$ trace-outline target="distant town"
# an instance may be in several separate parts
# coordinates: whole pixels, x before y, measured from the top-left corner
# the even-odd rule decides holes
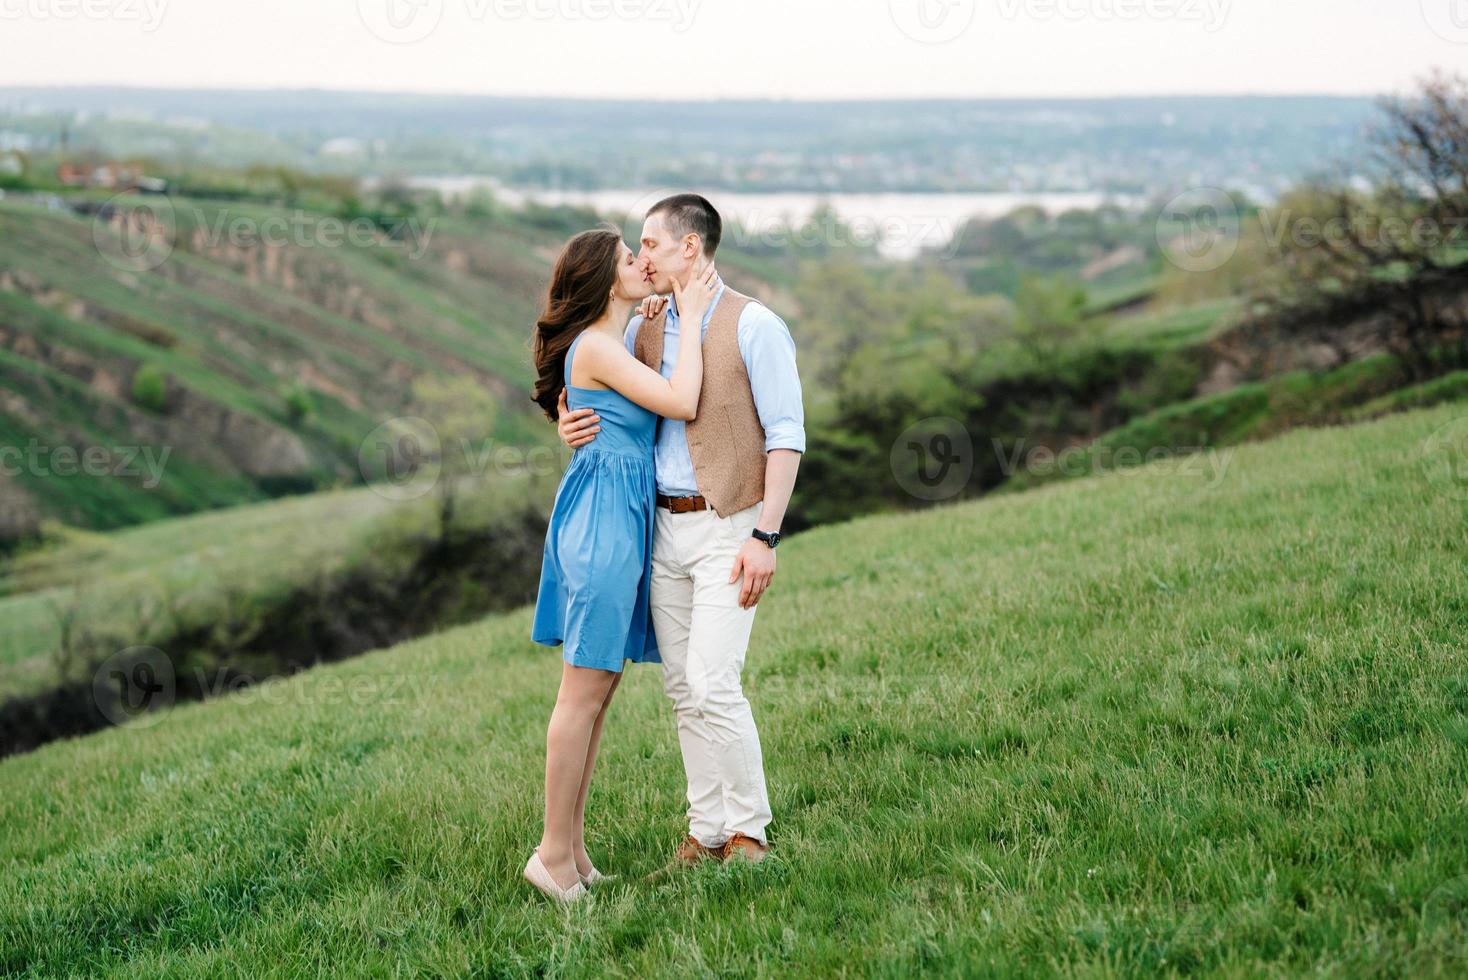
[[[1266,198],[1318,170],[1353,167],[1373,100],[1360,98],[1258,97],[818,103],[739,101],[665,104],[310,92],[259,93],[75,88],[71,89],[0,89],[0,178],[35,158],[46,162],[144,160],[166,167],[180,162],[290,166],[311,172],[364,176],[486,175],[515,186],[573,189],[683,185],[738,191],[865,192],[1098,192],[1143,195],[1178,186],[1223,186]],[[128,182],[130,175],[70,173],[70,180]]]

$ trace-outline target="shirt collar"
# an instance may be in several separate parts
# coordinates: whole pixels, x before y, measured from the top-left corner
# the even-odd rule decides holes
[[[718,286],[712,301],[702,320],[701,327],[707,327],[714,310],[718,304],[726,287],[720,275],[718,279]],[[676,298],[670,298],[669,302],[668,313],[675,321],[681,322],[677,309]]]

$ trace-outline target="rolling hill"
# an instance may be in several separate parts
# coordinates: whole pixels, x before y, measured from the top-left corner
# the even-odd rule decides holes
[[[430,214],[409,228],[383,228],[296,208],[196,199],[18,199],[0,202],[0,438],[23,452],[0,478],[0,536],[15,538],[45,517],[87,528],[113,527],[291,492],[358,482],[384,465],[362,443],[383,420],[409,415],[449,422],[454,436],[522,445],[545,440],[545,427],[532,424],[524,394],[530,378],[526,340],[549,259],[565,233],[506,216],[488,220]],[[150,213],[160,200],[167,206],[163,254],[155,261],[129,238],[131,216]],[[89,468],[78,462],[88,450],[100,453]]]
[[[533,380],[528,338],[555,253],[569,236],[599,222],[596,214],[572,208],[443,207],[434,199],[408,215],[343,217],[326,210],[225,198],[122,196],[110,199],[33,194],[0,196],[0,550],[33,534],[46,519],[85,529],[108,529],[275,497],[391,478],[403,466],[403,420],[426,420],[434,444],[414,451],[440,459],[446,470],[469,471],[500,448],[548,446],[555,436],[527,395]],[[779,261],[735,256],[726,263],[747,290],[766,296],[781,273]]]
[[[774,807],[775,859],[757,867],[709,867],[647,883],[681,833],[680,755],[656,670],[632,668],[613,713],[588,814],[593,857],[622,877],[570,911],[546,905],[517,876],[538,831],[544,727],[559,670],[556,656],[528,642],[529,612],[519,611],[0,762],[0,971],[24,975],[287,975],[304,971],[515,976],[862,974],[1460,975],[1468,950],[1468,823],[1467,581],[1462,571],[1468,498],[1455,478],[1466,420],[1462,401],[1347,428],[1301,430],[1234,450],[1225,477],[1211,485],[1162,464],[927,511],[818,527],[791,540],[756,630],[745,678],[763,731]]]

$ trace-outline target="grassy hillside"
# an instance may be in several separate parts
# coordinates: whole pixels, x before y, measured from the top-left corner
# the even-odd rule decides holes
[[[370,435],[383,421],[408,415],[434,423],[447,466],[498,447],[546,444],[553,435],[526,397],[533,380],[527,340],[554,255],[570,234],[596,224],[597,216],[573,209],[506,210],[484,205],[447,207],[426,199],[405,215],[343,218],[331,212],[229,199],[131,197],[112,202],[74,197],[50,202],[21,196],[0,200],[0,444],[35,457],[0,474],[0,546],[28,535],[46,518],[89,529],[109,529],[311,489],[334,488],[381,476],[385,461]],[[793,274],[775,258],[733,257],[727,266],[744,288],[766,296],[773,281]],[[137,261],[136,236],[124,238],[129,214],[164,214],[156,263]],[[58,451],[110,451],[100,471],[52,461]]]
[[[682,827],[681,767],[656,669],[631,669],[611,721],[588,816],[594,858],[622,878],[572,911],[547,906],[517,876],[538,831],[544,726],[559,669],[556,655],[531,645],[523,610],[355,660],[0,762],[0,970],[32,975],[284,975],[318,971],[506,975],[1195,973],[1460,975],[1467,956],[1468,673],[1463,658],[1468,589],[1462,566],[1468,505],[1429,452],[1463,419],[1461,406],[1430,409],[1349,428],[1299,432],[1239,449],[1216,487],[1156,466],[933,511],[817,528],[791,541],[757,627],[746,676],[767,747],[777,859],[757,868],[705,868],[650,884],[639,879],[665,860]]]
[[[388,555],[407,539],[434,533],[443,500],[440,491],[398,501],[375,487],[361,487],[261,502],[160,521],[107,533],[68,532],[65,540],[11,561],[0,578],[0,698],[34,693],[66,680],[78,670],[91,671],[83,662],[61,670],[64,631],[78,654],[87,647],[121,648],[159,642],[157,635],[249,614],[264,621],[284,614],[276,607],[301,588],[383,567]],[[512,518],[527,507],[546,514],[555,480],[507,473],[455,478],[454,533],[511,532]]]
[[[114,527],[308,488],[360,481],[359,450],[369,432],[386,418],[411,414],[452,421],[462,430],[444,433],[523,444],[545,437],[543,427],[533,426],[523,393],[530,379],[526,342],[551,250],[563,236],[510,215],[472,220],[463,216],[423,215],[412,234],[367,233],[367,223],[349,227],[324,213],[255,204],[173,198],[173,252],[153,269],[130,265],[118,238],[126,207],[153,203],[139,198],[99,218],[72,210],[96,205],[79,200],[55,209],[12,198],[0,203],[0,436],[6,446],[144,448],[168,455],[160,481],[123,473],[66,473],[48,461],[24,466],[0,488],[0,511],[94,528]]]
[[[1225,391],[1177,402],[1138,417],[1084,445],[1072,446],[1063,465],[1054,457],[1045,458],[1046,466],[1022,468],[1001,488],[1005,493],[1025,490],[1042,483],[1140,463],[1162,456],[1175,460],[1189,450],[1213,450],[1271,437],[1294,428],[1357,422],[1400,411],[1458,401],[1468,396],[1468,371],[1454,371],[1414,385],[1399,361],[1385,354],[1375,354],[1329,370],[1287,372],[1263,380],[1244,383]]]
[[[368,487],[281,499],[146,524],[108,534],[74,534],[64,543],[13,562],[0,585],[6,594],[0,598],[0,696],[26,691],[56,680],[51,655],[58,647],[62,624],[69,620],[74,628],[126,633],[161,606],[215,603],[234,589],[260,593],[280,588],[346,562],[353,542],[360,541],[396,504]]]

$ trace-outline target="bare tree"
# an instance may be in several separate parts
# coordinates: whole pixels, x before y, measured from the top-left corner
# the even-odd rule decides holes
[[[1255,294],[1255,328],[1279,335],[1306,337],[1332,346],[1341,361],[1349,356],[1345,327],[1364,330],[1366,341],[1399,357],[1410,376],[1418,379],[1434,374],[1440,365],[1468,366],[1468,333],[1465,329],[1464,298],[1468,291],[1468,80],[1438,74],[1424,82],[1414,96],[1382,102],[1383,122],[1372,132],[1365,187],[1358,181],[1319,182],[1283,199],[1270,224],[1276,231],[1269,243],[1272,261]]]

